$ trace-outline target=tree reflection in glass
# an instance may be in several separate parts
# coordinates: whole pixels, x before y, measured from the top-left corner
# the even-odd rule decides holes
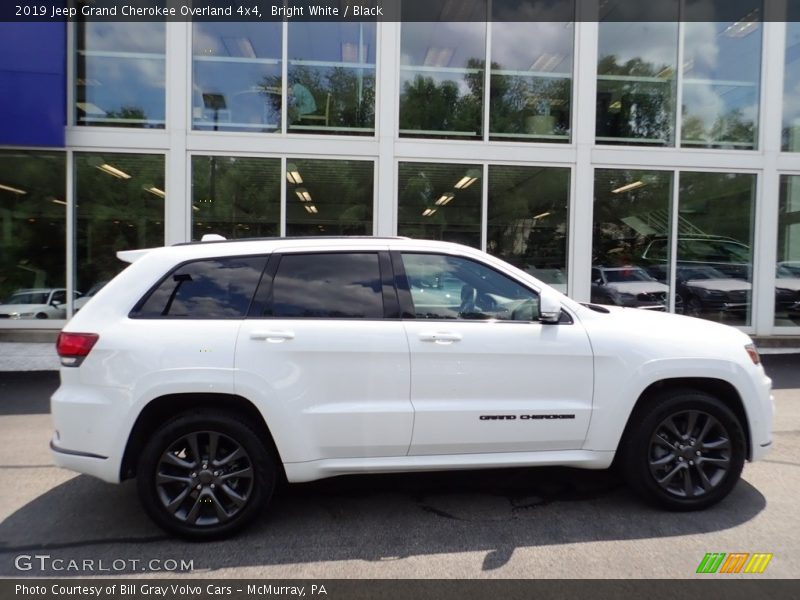
[[[598,143],[674,146],[676,77],[678,30],[677,24],[672,22],[601,22],[599,26],[599,39],[596,134]]]

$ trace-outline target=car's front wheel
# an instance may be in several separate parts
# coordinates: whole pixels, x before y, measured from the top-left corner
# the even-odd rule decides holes
[[[684,314],[694,317],[701,317],[703,310],[702,304],[700,300],[696,297],[690,297],[686,302],[684,306]]]
[[[258,435],[241,421],[230,415],[216,411],[199,410],[177,416],[157,430],[146,443],[138,464],[137,485],[140,499],[146,511],[155,522],[166,531],[191,539],[202,540],[224,537],[237,531],[255,518],[271,496],[276,480],[276,461]]]
[[[706,508],[718,502],[728,495],[740,478],[746,455],[746,441],[742,425],[734,413],[718,399],[703,392],[691,390],[673,390],[652,398],[632,416],[622,448],[625,472],[630,485],[645,499],[671,510],[696,510]]]

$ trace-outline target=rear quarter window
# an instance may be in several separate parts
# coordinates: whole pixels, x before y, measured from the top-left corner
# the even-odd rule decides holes
[[[232,319],[245,318],[267,260],[264,256],[250,257],[228,257],[198,260],[183,264],[172,271],[138,303],[129,316],[133,318],[149,319],[162,318],[197,319]]]

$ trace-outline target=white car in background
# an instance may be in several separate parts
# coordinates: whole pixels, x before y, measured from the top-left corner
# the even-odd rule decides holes
[[[79,310],[106,285],[109,281],[102,281],[97,283],[96,283],[89,289],[87,293],[77,298],[74,302],[74,311],[76,312]]]
[[[66,319],[66,288],[33,288],[17,290],[0,304],[0,319]],[[81,294],[76,294],[76,299]]]

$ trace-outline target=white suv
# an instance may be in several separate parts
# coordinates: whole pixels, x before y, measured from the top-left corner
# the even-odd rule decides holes
[[[617,462],[639,494],[669,509],[702,509],[726,497],[738,480],[745,460],[762,458],[771,442],[772,408],[770,384],[749,337],[734,328],[697,319],[634,309],[579,304],[501,260],[457,244],[394,238],[312,238],[202,242],[119,254],[133,264],[103,288],[60,333],[61,385],[51,400],[55,429],[51,447],[56,464],[112,482],[136,476],[143,507],[162,528],[183,536],[204,539],[230,534],[252,520],[269,500],[278,477],[299,483],[342,474],[549,465],[604,469]]]

